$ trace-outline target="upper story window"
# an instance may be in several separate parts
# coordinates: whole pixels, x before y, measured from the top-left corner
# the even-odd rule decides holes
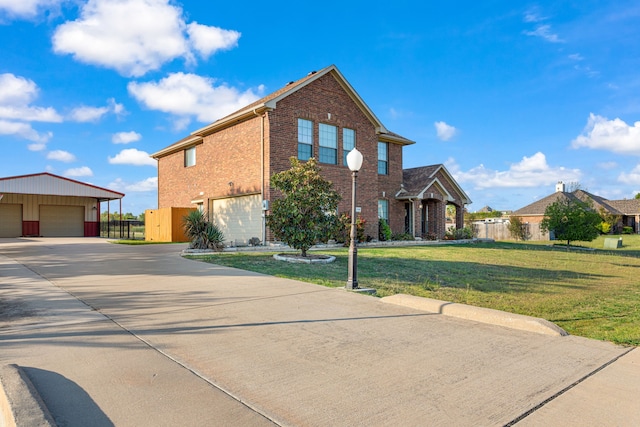
[[[184,166],[187,167],[194,166],[196,163],[196,147],[194,146],[195,147],[190,147],[184,150]]]
[[[337,130],[336,126],[319,123],[319,161],[322,163],[337,164]]]
[[[313,156],[313,122],[303,119],[298,119],[298,160],[307,160]]]
[[[347,162],[346,158],[349,152],[355,148],[355,130],[347,128],[343,128],[343,165],[347,167]]]
[[[388,143],[384,142],[378,142],[378,174],[388,175]]]

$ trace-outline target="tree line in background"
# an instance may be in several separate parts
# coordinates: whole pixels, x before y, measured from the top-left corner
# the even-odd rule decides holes
[[[136,216],[131,213],[132,212],[123,213],[121,218],[119,211],[118,213],[114,212],[107,213],[106,211],[101,213],[100,218],[101,222],[113,221],[128,220],[135,220],[144,222],[145,218],[144,212]]]

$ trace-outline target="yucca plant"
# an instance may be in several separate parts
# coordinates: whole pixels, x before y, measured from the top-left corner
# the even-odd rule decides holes
[[[190,240],[189,249],[212,249],[218,251],[224,249],[224,235],[217,225],[208,221],[206,214],[199,210],[192,210],[183,219],[183,225],[185,233]]]

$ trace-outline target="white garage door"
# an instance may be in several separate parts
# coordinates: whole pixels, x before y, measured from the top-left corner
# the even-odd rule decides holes
[[[244,196],[213,200],[210,209],[213,221],[220,227],[225,236],[225,240],[226,244],[244,245],[248,244],[249,239],[256,237],[262,241],[262,204],[260,195],[252,195],[248,196]]]
[[[0,204],[0,237],[20,237],[22,234],[22,204]]]
[[[84,237],[84,206],[70,206],[40,205],[40,234],[44,237]]]

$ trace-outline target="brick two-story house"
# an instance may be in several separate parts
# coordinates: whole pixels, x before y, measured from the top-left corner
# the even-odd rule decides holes
[[[403,148],[415,142],[387,130],[335,66],[330,66],[295,81],[238,111],[194,132],[190,135],[152,155],[158,162],[158,207],[196,207],[206,210],[214,221],[222,228],[229,243],[241,245],[256,236],[262,241],[270,240],[270,234],[265,226],[264,215],[268,214],[269,202],[276,196],[269,183],[271,175],[290,168],[290,157],[306,160],[312,157],[318,159],[323,175],[343,197],[338,212],[350,212],[351,192],[351,173],[346,165],[346,154],[355,147],[364,155],[364,163],[358,175],[357,202],[361,215],[366,221],[365,234],[378,238],[378,217],[386,218],[394,233],[408,232],[419,238],[428,234],[443,238],[446,225],[446,204],[456,205],[456,225],[462,228],[464,205],[472,202],[442,164],[402,171]]]

